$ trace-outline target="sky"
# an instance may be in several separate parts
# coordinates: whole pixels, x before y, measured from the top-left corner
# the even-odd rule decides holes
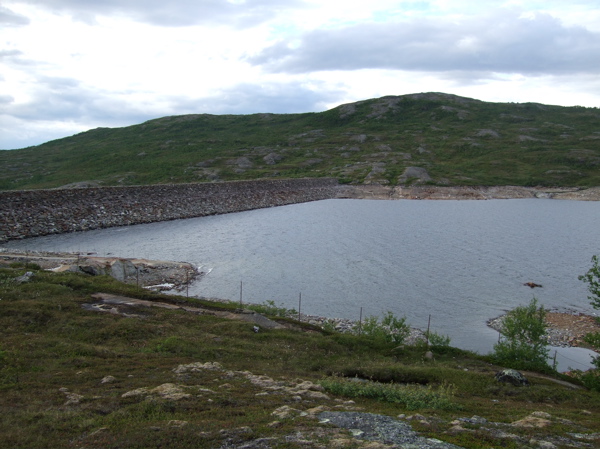
[[[98,127],[123,127],[166,116],[196,113],[227,114],[320,112],[343,104],[377,97],[425,92],[442,92],[493,102],[539,103],[568,106],[600,107],[600,6],[596,0],[297,0],[0,0],[0,149],[24,148]]]

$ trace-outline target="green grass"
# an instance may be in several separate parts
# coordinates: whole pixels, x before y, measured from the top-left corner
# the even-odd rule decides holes
[[[396,185],[406,166],[425,167],[433,179],[430,183],[444,185],[600,186],[600,113],[597,108],[565,107],[534,104],[489,103],[441,94],[428,94],[419,99],[409,95],[395,98],[393,108],[385,107],[390,98],[374,99],[356,103],[354,113],[345,114],[346,106],[319,113],[290,114],[213,115],[203,114],[166,117],[123,128],[99,128],[30,148],[0,152],[0,190],[8,190],[56,187],[76,182],[93,181],[103,185],[125,185],[268,178],[313,177],[334,177],[346,183],[363,183],[375,162],[385,162],[385,171],[372,177],[369,181]],[[243,168],[237,166],[236,159],[246,157],[253,165]]]
[[[19,266],[0,269],[0,439],[0,447],[210,448],[262,438],[272,438],[272,447],[303,447],[298,443],[286,442],[285,437],[301,433],[328,448],[329,440],[339,437],[310,417],[278,419],[271,414],[284,405],[304,411],[322,404],[332,409],[352,399],[361,411],[391,415],[419,413],[437,419],[428,427],[419,428],[425,434],[469,448],[479,448],[481,441],[491,441],[495,447],[510,447],[511,441],[487,435],[484,429],[474,429],[475,434],[446,434],[453,419],[478,415],[497,422],[510,423],[540,409],[554,416],[553,426],[543,430],[545,436],[564,436],[569,432],[599,432],[600,394],[586,389],[574,390],[530,374],[531,387],[521,388],[497,383],[492,376],[500,368],[491,364],[489,358],[442,345],[431,360],[424,358],[423,346],[400,346],[387,340],[320,330],[311,326],[253,332],[252,323],[158,308],[139,308],[137,317],[87,311],[80,306],[93,301],[90,295],[98,291],[146,299],[235,311],[237,304],[223,304],[155,293],[108,278],[37,270],[29,283],[18,284],[13,280],[26,270]],[[253,382],[250,374],[270,377],[280,388],[308,381],[323,385],[330,399],[294,399],[293,394],[267,388]],[[191,396],[179,400],[152,394],[124,395],[144,387],[148,391],[170,382]],[[195,363],[217,362],[222,368],[214,370],[203,369],[176,374],[175,367]],[[264,313],[280,314],[280,308],[266,301]],[[514,432],[528,439],[536,430],[516,428]],[[69,404],[70,394],[82,395],[80,399]],[[102,383],[103,377],[114,376],[114,382]],[[571,420],[574,425],[563,425],[559,419]]]

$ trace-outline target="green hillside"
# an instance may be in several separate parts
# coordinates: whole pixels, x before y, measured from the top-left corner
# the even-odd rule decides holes
[[[600,186],[600,111],[596,108],[550,106],[530,103],[520,104],[491,103],[439,93],[400,96],[391,96],[343,105],[321,113],[287,114],[213,115],[202,114],[166,117],[123,128],[100,128],[30,148],[0,152],[0,189],[7,190],[57,187],[73,183],[89,182],[93,185],[125,185],[265,178],[310,177],[330,176],[347,183],[375,183],[395,185],[419,182],[437,185],[497,185]],[[417,167],[423,169],[404,171],[409,167]]]

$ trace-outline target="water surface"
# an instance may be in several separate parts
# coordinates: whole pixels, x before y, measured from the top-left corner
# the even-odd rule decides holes
[[[231,214],[43,237],[8,243],[7,247],[27,249],[96,252],[100,255],[188,261],[197,264],[208,274],[189,288],[190,295],[240,300],[240,281],[243,285],[243,301],[261,303],[267,300],[298,309],[298,294],[302,293],[302,313],[358,320],[361,308],[364,317],[391,311],[416,327],[426,328],[430,314],[433,331],[451,336],[453,346],[485,353],[491,350],[499,334],[486,326],[486,321],[536,297],[547,308],[570,309],[593,314],[585,284],[576,278],[590,268],[592,254],[600,254],[600,203],[538,199],[470,201],[392,201],[335,199]],[[559,353],[576,369],[590,360],[587,351],[572,350]],[[544,287],[532,290],[524,282],[534,282]]]

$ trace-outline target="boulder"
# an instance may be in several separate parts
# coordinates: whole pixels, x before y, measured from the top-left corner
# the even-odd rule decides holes
[[[420,167],[416,167],[407,167],[404,171],[402,175],[398,179],[398,184],[404,184],[410,179],[416,178],[416,183],[422,183],[427,182],[433,180],[428,173],[424,168]]]
[[[29,282],[30,280],[34,275],[34,273],[29,271],[24,274],[15,278],[14,281],[19,284]]]
[[[515,386],[525,386],[529,385],[529,382],[522,373],[513,369],[504,369],[496,373],[495,378],[498,382],[510,383]]]

